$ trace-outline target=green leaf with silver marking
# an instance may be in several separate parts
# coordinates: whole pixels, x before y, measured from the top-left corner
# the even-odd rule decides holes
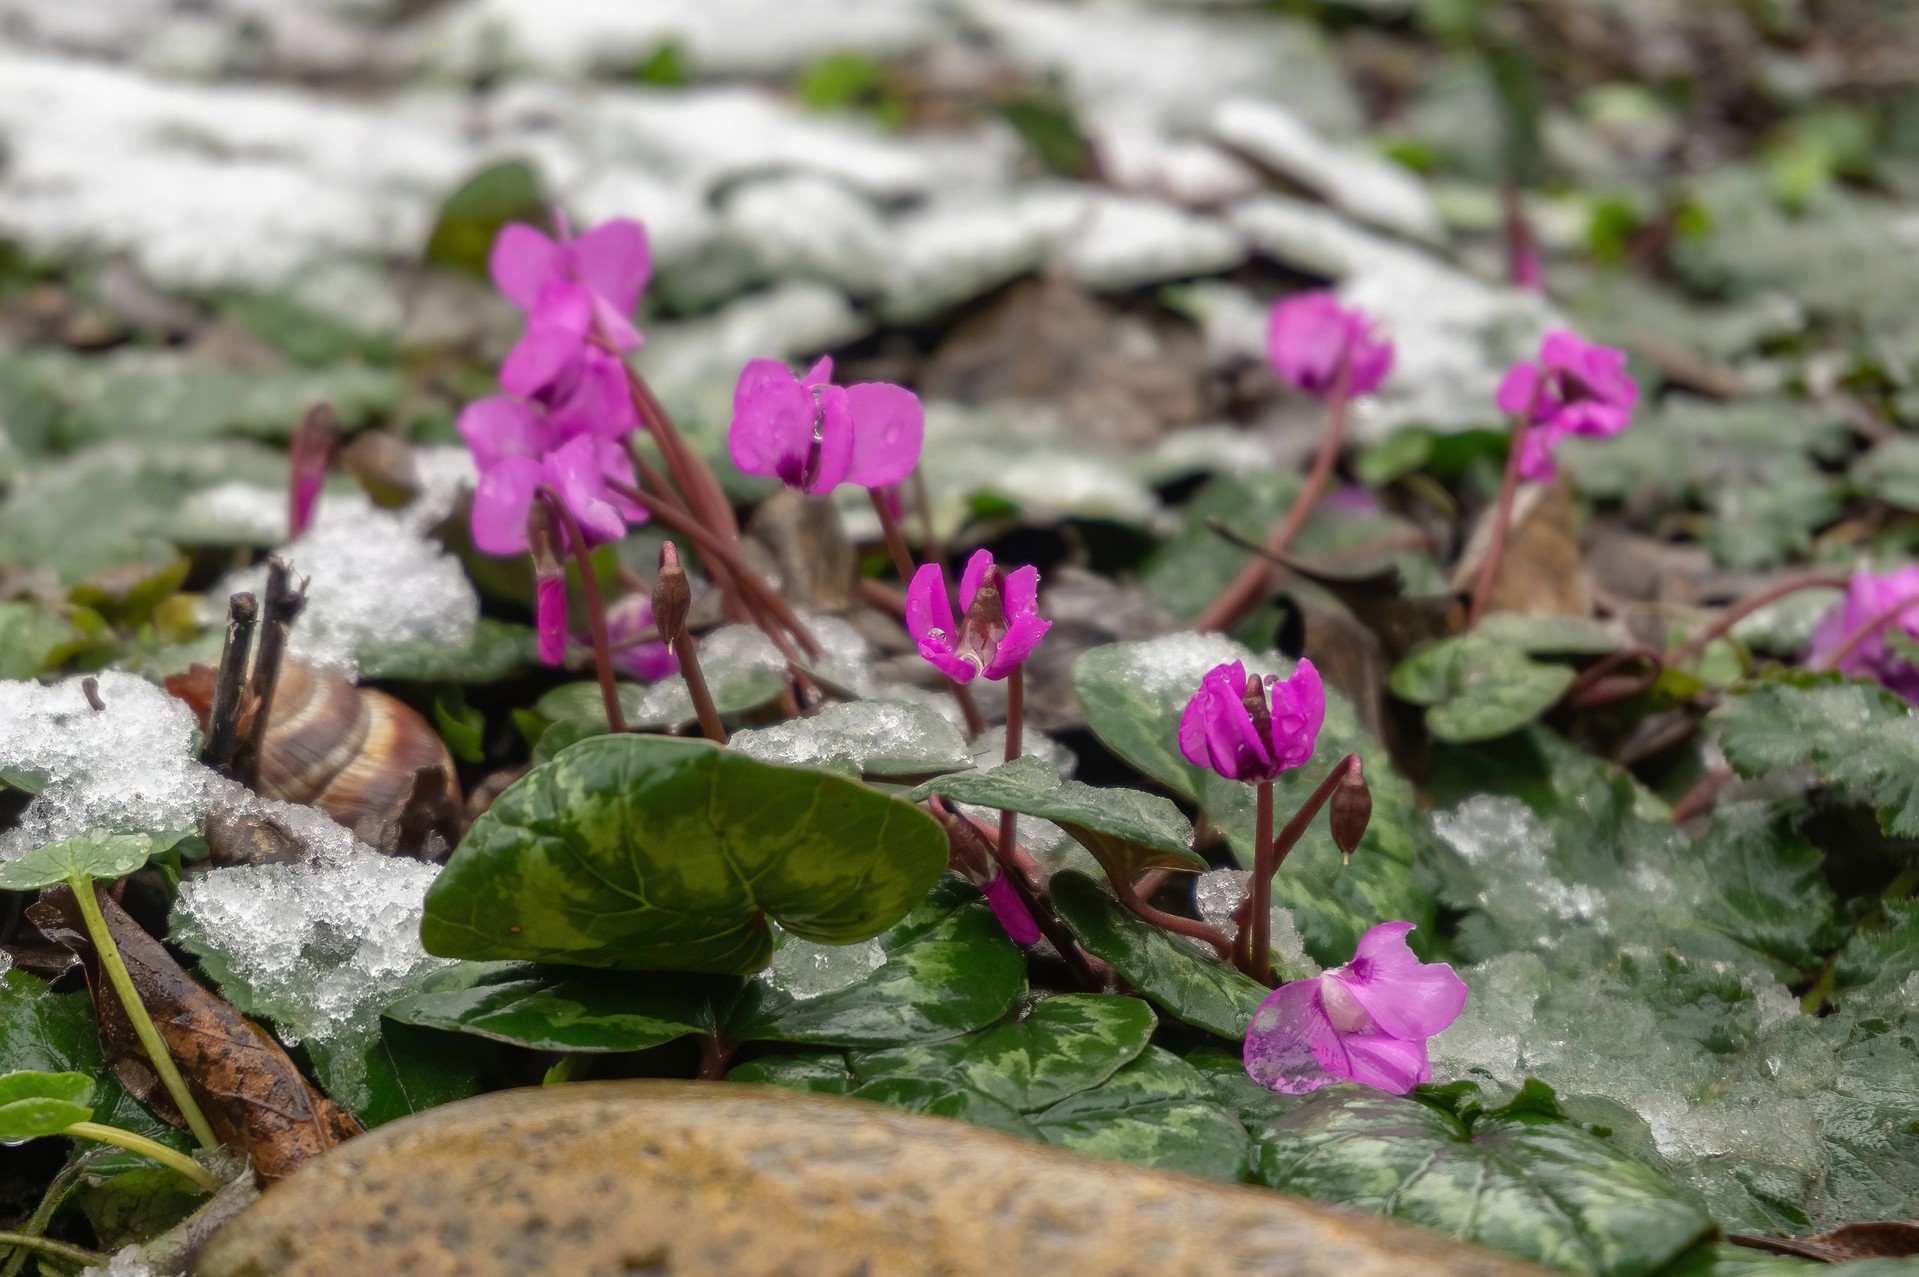
[[[1097,788],[1075,781],[1063,781],[1049,762],[1030,756],[1013,760],[985,772],[971,772],[936,778],[914,789],[907,797],[916,802],[938,793],[959,802],[1008,810],[1054,822],[1088,850],[1115,882],[1129,882],[1150,867],[1204,872],[1208,863],[1190,850],[1193,833],[1190,823],[1170,800],[1131,789]]]
[[[451,957],[530,960],[619,969],[667,969],[745,974],[765,967],[773,952],[769,918],[805,940],[846,945],[874,937],[906,916],[944,872],[948,856],[945,834],[930,815],[908,803],[836,775],[763,763],[697,740],[619,734],[582,740],[512,784],[476,822],[427,893],[421,935],[428,952]]]
[[[113,881],[143,867],[154,850],[154,840],[146,834],[110,834],[91,832],[79,837],[47,844],[0,864],[0,890],[27,891],[69,881],[76,873],[102,881]]]

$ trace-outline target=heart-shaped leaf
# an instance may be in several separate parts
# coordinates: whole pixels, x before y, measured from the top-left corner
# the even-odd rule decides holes
[[[945,1042],[860,1054],[851,1059],[853,1070],[864,1086],[877,1080],[910,1077],[979,1092],[1020,1113],[1034,1112],[1101,1083],[1145,1051],[1156,1023],[1152,1010],[1136,998],[1098,994],[1065,994],[1045,999],[1025,1019]]]
[[[1070,870],[1054,875],[1050,888],[1054,907],[1086,950],[1112,965],[1135,988],[1161,1008],[1182,1021],[1234,1041],[1242,1040],[1255,1010],[1270,990],[1193,944],[1128,912],[1093,880]]]
[[[583,740],[519,779],[480,817],[427,892],[421,938],[429,952],[452,957],[550,961],[582,966],[747,973],[765,966],[773,951],[769,917],[802,938],[825,944],[851,944],[873,937],[905,916],[943,873],[949,855],[943,831],[925,811],[840,776],[764,763],[701,741],[619,734]]]
[[[94,1113],[90,1105],[95,1089],[93,1078],[73,1072],[50,1073],[30,1071],[19,1071],[0,1075],[0,1145],[15,1145],[32,1139],[58,1134],[75,1123],[89,1120]]]
[[[429,978],[424,989],[385,1009],[386,1017],[403,1023],[467,1033],[538,1050],[593,1053],[639,1051],[711,1028],[709,980],[677,974],[669,976],[628,976],[615,980],[508,964],[475,984],[470,973],[456,968]],[[737,982],[712,976],[710,982],[730,985],[724,992],[738,994]]]
[[[745,980],[724,976],[619,976],[518,964],[463,964],[431,978],[423,991],[389,1006],[386,1017],[406,1023],[468,1033],[534,1049],[582,1052],[640,1051],[694,1033],[716,1033],[731,1041],[779,1041],[837,1046],[872,1047],[941,1040],[969,1032],[1002,1017],[1025,988],[1025,962],[974,888],[954,876],[941,884],[898,925],[877,939],[886,956],[880,966],[858,982],[815,997],[793,997],[761,978]]]
[[[1003,1016],[1026,989],[1025,959],[972,886],[951,875],[893,929],[878,938],[887,959],[861,982],[814,997],[798,999],[754,981],[759,997],[743,1000],[725,1030],[735,1040],[765,1040],[837,1046],[870,1047],[939,1040],[970,1032]]]
[[[985,772],[972,772],[937,778],[912,791],[908,798],[918,802],[936,793],[964,803],[998,808],[1053,821],[1087,849],[1116,882],[1131,882],[1140,872],[1156,867],[1204,872],[1208,864],[1190,850],[1193,829],[1170,800],[1131,789],[1091,787],[1076,781],[1062,781],[1052,766],[1039,758],[1021,757]]]
[[[1835,673],[1813,674],[1790,672],[1760,682],[1727,699],[1715,715],[1728,761],[1743,775],[1754,776],[1773,770],[1812,765],[1823,782],[1843,789],[1852,800],[1876,808],[1882,829],[1900,839],[1919,836],[1919,716],[1893,693],[1873,683],[1848,680]]]
[[[1413,1100],[1354,1086],[1334,1086],[1254,1135],[1253,1178],[1267,1186],[1402,1219],[1560,1268],[1602,1277],[1639,1277],[1654,1272],[1714,1230],[1712,1221],[1697,1200],[1612,1144],[1575,1124],[1545,1116],[1535,1097],[1546,1089],[1532,1082],[1512,1107],[1478,1114],[1469,1127],[1456,1116]]]
[[[154,840],[146,834],[108,834],[94,832],[43,846],[0,864],[0,889],[18,891],[34,890],[70,880],[76,873],[104,881],[115,880],[142,867],[154,850]]]
[[[1217,1102],[1205,1077],[1163,1048],[1152,1047],[1101,1085],[1066,1098],[1030,1120],[1046,1142],[1087,1155],[1225,1180],[1238,1180],[1247,1162],[1248,1137],[1240,1121]]]
[[[1533,721],[1559,700],[1576,676],[1571,667],[1532,661],[1523,647],[1472,634],[1437,640],[1417,648],[1396,666],[1389,681],[1392,693],[1399,699],[1427,706],[1426,725],[1435,738],[1455,743],[1487,740],[1508,734]]]

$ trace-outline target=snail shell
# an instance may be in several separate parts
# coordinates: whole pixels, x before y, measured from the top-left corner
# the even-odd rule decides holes
[[[282,666],[261,751],[256,788],[264,797],[316,806],[349,829],[373,828],[396,818],[412,794],[418,770],[442,767],[453,806],[460,802],[454,762],[437,733],[414,709],[381,691],[358,687],[342,676],[286,661]],[[211,700],[214,671],[197,665],[187,676],[167,679],[169,689],[193,706],[204,721]]]

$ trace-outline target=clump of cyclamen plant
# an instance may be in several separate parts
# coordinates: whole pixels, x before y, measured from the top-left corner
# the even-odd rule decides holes
[[[1615,436],[1629,427],[1639,393],[1636,383],[1626,371],[1626,352],[1587,342],[1569,331],[1553,330],[1544,337],[1537,362],[1518,363],[1506,373],[1495,395],[1498,408],[1514,417],[1514,429],[1488,543],[1475,584],[1468,615],[1468,627],[1476,625],[1488,607],[1510,528],[1514,500],[1519,479],[1548,482],[1558,473],[1551,454],[1565,438],[1576,436],[1599,438]]]
[[[1369,315],[1356,308],[1344,306],[1331,291],[1315,290],[1282,298],[1273,308],[1268,323],[1267,352],[1274,369],[1286,382],[1325,401],[1327,408],[1321,443],[1299,495],[1266,537],[1264,549],[1275,556],[1287,552],[1330,484],[1339,453],[1351,398],[1375,391],[1391,371],[1395,348]],[[1259,602],[1271,578],[1271,564],[1255,557],[1194,621],[1198,631],[1230,629]]]
[[[1393,921],[1374,926],[1361,939],[1351,962],[1319,976],[1286,984],[1267,997],[1255,1013],[1243,1044],[1247,1073],[1263,1086],[1282,1093],[1303,1094],[1335,1082],[1358,1082],[1400,1095],[1431,1078],[1427,1041],[1459,1017],[1469,991],[1448,963],[1421,963],[1404,940],[1415,927],[1411,922]]]
[[[1301,767],[1312,759],[1324,718],[1326,694],[1313,662],[1303,658],[1289,678],[1250,676],[1238,660],[1209,670],[1183,712],[1178,734],[1179,748],[1188,761],[1233,780],[1256,785],[1255,855],[1245,908],[1246,919],[1233,949],[1240,965],[1257,980],[1271,981],[1270,893],[1274,874],[1320,808],[1333,799],[1332,830],[1342,854],[1350,856],[1363,834],[1372,809],[1358,754],[1342,757],[1275,839],[1273,811],[1273,780],[1284,772]]]

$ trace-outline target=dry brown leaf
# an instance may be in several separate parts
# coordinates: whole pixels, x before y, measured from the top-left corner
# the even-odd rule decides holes
[[[271,1036],[191,978],[152,936],[137,925],[109,896],[96,888],[110,935],[118,947],[135,988],[218,1139],[248,1156],[258,1177],[267,1184],[286,1177],[304,1163],[363,1131],[357,1121],[315,1090]],[[51,940],[73,951],[84,965],[107,1057],[126,1086],[167,1121],[184,1125],[146,1059],[123,1007],[104,977],[73,892],[65,886],[48,888],[28,911],[29,918]]]
[[[1806,1239],[1768,1238],[1736,1235],[1729,1238],[1734,1244],[1753,1249],[1829,1263],[1838,1263],[1871,1258],[1895,1258],[1919,1256],[1919,1221],[1887,1221],[1848,1225]]]
[[[1512,525],[1487,610],[1527,614],[1590,617],[1594,603],[1591,583],[1582,560],[1575,520],[1575,505],[1569,479],[1564,476],[1552,485],[1522,485],[1513,507]],[[1457,567],[1453,584],[1461,592],[1469,591],[1475,582],[1489,542],[1495,510],[1490,509],[1479,521]]]

